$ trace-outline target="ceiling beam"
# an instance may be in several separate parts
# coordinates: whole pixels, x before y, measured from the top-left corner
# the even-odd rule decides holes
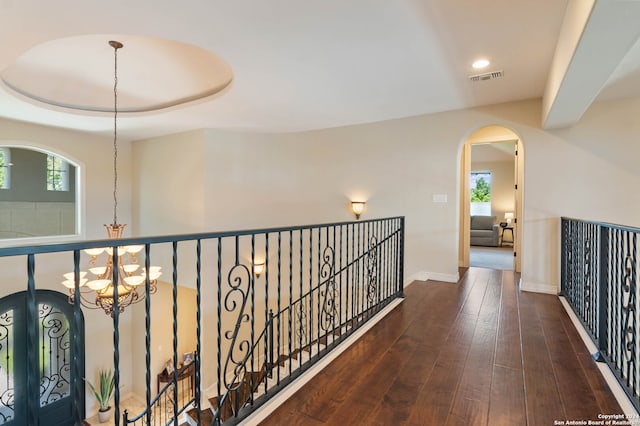
[[[577,123],[602,89],[613,72],[640,36],[640,2],[632,0],[571,0],[567,7],[561,32],[552,63],[543,99],[542,126],[546,129],[567,127]]]

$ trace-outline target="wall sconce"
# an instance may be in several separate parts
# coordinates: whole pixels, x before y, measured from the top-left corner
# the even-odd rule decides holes
[[[508,225],[510,225],[512,220],[514,219],[514,213],[512,212],[506,212],[504,217],[507,222]]]
[[[361,214],[363,213],[366,202],[362,201],[353,201],[351,202],[352,208],[352,210],[356,218],[356,220],[359,220]]]
[[[262,273],[264,272],[265,264],[263,261],[262,263],[258,263],[254,264],[253,270],[256,277],[257,278],[259,278]]]

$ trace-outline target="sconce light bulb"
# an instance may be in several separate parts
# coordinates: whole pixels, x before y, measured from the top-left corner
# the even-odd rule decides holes
[[[364,211],[365,203],[364,201],[352,201],[352,210],[356,218],[356,220],[359,220],[360,216],[363,212]]]
[[[254,265],[254,273],[257,278],[259,278],[262,273],[264,272],[265,264],[266,263],[257,263],[255,264]]]

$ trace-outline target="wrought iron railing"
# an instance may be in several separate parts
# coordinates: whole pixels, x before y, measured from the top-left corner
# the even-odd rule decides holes
[[[637,409],[640,409],[640,382],[638,332],[639,319],[638,306],[638,279],[639,257],[638,236],[640,229],[602,223],[566,218],[561,219],[561,292],[577,316],[581,321],[598,349],[598,353],[593,355],[599,360],[606,362]]]
[[[12,264],[26,257],[27,319],[36,316],[36,288],[56,288],[60,274],[73,269],[76,286],[69,291],[74,314],[70,320],[79,328],[82,322],[80,271],[83,266],[83,250],[111,246],[117,272],[118,247],[144,245],[140,257],[147,272],[152,264],[163,266],[165,272],[162,278],[170,290],[171,306],[165,306],[162,317],[152,316],[155,294],[148,272],[144,284],[144,303],[120,309],[116,293],[112,316],[115,424],[155,425],[182,424],[181,414],[189,411],[196,424],[203,424],[210,403],[212,424],[236,424],[267,401],[353,332],[368,318],[403,293],[404,217],[375,220],[243,231],[93,241],[0,249],[0,258],[10,258]],[[144,335],[144,371],[134,371],[129,381],[144,383],[144,410],[130,414],[123,407],[121,389],[124,359],[129,360],[132,354],[122,354],[120,330],[123,316],[132,315],[132,309],[145,321],[131,321]],[[152,378],[157,372],[158,361],[152,349],[152,338],[154,347],[160,343],[171,348],[170,368],[176,372],[160,390],[152,389]],[[184,368],[181,364],[180,342],[185,338],[179,332],[180,324],[195,324],[194,364]],[[84,395],[84,371],[72,364],[72,394],[77,400]],[[178,303],[178,290],[184,286],[195,293],[193,306],[185,307]],[[171,329],[171,338],[159,343],[153,329],[160,326]],[[192,393],[181,377],[187,367],[194,368]],[[38,389],[38,371],[29,374],[28,389]],[[85,416],[83,404],[77,406],[74,414],[75,424]],[[28,350],[29,365],[38,365],[37,352]],[[71,346],[79,353],[82,345],[78,338],[72,338]],[[36,263],[48,273],[47,279],[35,273]],[[31,412],[27,421],[36,424],[38,414]],[[37,347],[37,332],[27,340]],[[46,258],[53,253],[56,261]],[[113,281],[120,279],[114,271]]]
[[[242,326],[242,310],[238,311],[234,328],[225,330],[224,325],[218,336],[230,336],[232,341],[226,359],[218,358],[218,364],[217,397],[212,404],[215,408],[214,422],[236,423],[305,371],[365,322],[368,318],[402,293],[402,254],[403,218],[385,220],[340,224],[288,231],[283,245],[283,232],[275,236],[275,265],[276,276],[269,280],[269,263],[266,264],[265,293],[269,295],[269,286],[273,284],[273,299],[266,299],[263,326],[251,324],[247,339],[242,341],[236,337]],[[244,301],[254,289],[248,285],[241,295]],[[227,298],[220,295],[220,307],[228,307]],[[226,323],[219,311],[218,324]],[[226,352],[218,349],[219,357]],[[267,237],[265,251],[269,251]],[[241,287],[239,280],[235,291]]]

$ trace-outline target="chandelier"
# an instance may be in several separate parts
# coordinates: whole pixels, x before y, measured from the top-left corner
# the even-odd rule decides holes
[[[81,305],[91,309],[103,309],[107,315],[113,316],[116,289],[113,281],[117,281],[117,292],[118,312],[123,312],[126,307],[145,299],[145,284],[148,279],[150,295],[157,291],[157,280],[161,275],[161,268],[157,266],[151,266],[148,271],[138,264],[137,254],[145,247],[141,245],[117,246],[117,262],[112,247],[87,249],[83,251],[90,257],[88,272],[95,278],[87,278],[87,271],[81,271],[78,278],[79,282]],[[118,181],[117,164],[118,151],[117,138],[117,117],[118,113],[117,92],[118,77],[117,72],[117,52],[124,45],[117,41],[109,41],[109,45],[114,48],[114,106],[113,159],[114,181],[113,193],[114,207],[113,223],[105,226],[109,240],[122,238],[126,224],[117,224],[117,185]],[[75,295],[75,272],[63,274],[65,279],[62,283],[69,291],[69,303],[74,303]],[[104,252],[107,258],[103,265],[98,266],[98,260]]]

